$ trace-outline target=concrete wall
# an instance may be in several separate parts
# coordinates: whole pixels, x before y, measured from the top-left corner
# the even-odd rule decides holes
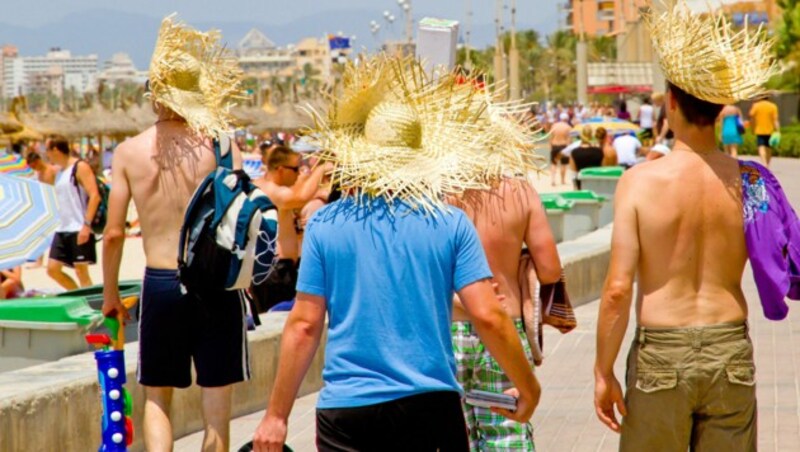
[[[54,362],[11,372],[0,373],[0,451],[85,451],[96,450],[99,444],[101,411],[93,353],[85,353]],[[568,290],[574,307],[596,299],[601,291],[609,262],[611,225],[577,239],[559,244],[558,248],[565,270]],[[233,415],[237,417],[264,409],[277,370],[280,336],[286,314],[271,314],[262,316],[263,325],[249,335],[253,380],[234,386]],[[175,391],[172,410],[174,436],[178,438],[202,429],[200,389],[194,387]],[[143,390],[135,381],[136,360],[138,355],[138,343],[126,344],[127,387],[134,399],[134,411],[135,441],[131,451],[142,451]],[[321,373],[323,364],[322,349],[316,356],[301,388],[301,396],[315,391],[322,387]]]
[[[612,226],[609,225],[577,239],[558,244],[558,249],[561,260],[564,267],[568,293],[574,307],[596,300],[599,296],[605,279],[610,259],[610,249]]]
[[[93,353],[86,353],[43,365],[0,374],[0,451],[96,451],[99,445],[101,409]],[[233,397],[233,413],[234,417],[264,409],[276,374],[281,330],[287,314],[270,314],[261,317],[264,324],[257,331],[249,333],[252,373],[252,381],[235,385]],[[196,386],[183,390],[176,390],[173,401],[172,416],[175,437],[180,437],[202,429],[200,389]],[[136,383],[135,374],[138,343],[126,344],[127,388],[134,400],[133,420],[136,433],[131,451],[143,451],[142,440],[143,389]],[[324,356],[321,349],[314,360],[301,389],[301,396],[315,391],[322,387],[321,374]]]

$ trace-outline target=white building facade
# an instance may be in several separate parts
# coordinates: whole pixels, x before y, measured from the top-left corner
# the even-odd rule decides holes
[[[22,94],[29,94],[41,79],[43,74],[61,73],[63,78],[63,90],[67,91],[73,89],[81,94],[95,89],[98,72],[98,56],[94,54],[83,56],[72,56],[71,51],[54,48],[44,56],[17,57],[4,57],[3,66],[3,96],[12,97]]]

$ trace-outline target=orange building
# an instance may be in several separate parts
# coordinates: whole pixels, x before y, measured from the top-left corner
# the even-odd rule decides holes
[[[652,4],[650,0],[568,0],[562,3],[561,8],[565,22],[565,29],[572,30],[577,36],[584,32],[586,36],[616,35],[624,32],[627,26],[632,26],[639,22],[640,9]],[[722,5],[722,9],[729,14],[734,23],[741,24],[746,16],[749,23],[771,23],[778,18],[781,12],[776,0],[743,0],[735,2],[725,1]],[[714,5],[718,2],[709,2]]]
[[[623,32],[626,22],[638,22],[639,9],[649,4],[648,0],[568,0],[561,7],[565,14],[566,28],[573,31],[577,36],[584,32],[586,36],[614,35]]]

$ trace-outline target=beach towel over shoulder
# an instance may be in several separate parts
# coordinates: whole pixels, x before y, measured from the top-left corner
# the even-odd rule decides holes
[[[753,161],[739,161],[742,189],[743,213],[746,245],[754,277],[765,316],[771,320],[779,320],[785,318],[788,313],[788,306],[785,301],[787,297],[794,300],[800,300],[800,221],[776,178],[768,169]]]
[[[229,137],[214,141],[214,149],[218,167],[203,180],[194,193],[187,208],[180,236],[178,261],[181,282],[185,288],[196,293],[204,293],[211,291],[245,289],[253,282],[258,283],[266,278],[272,270],[276,256],[277,224],[277,210],[269,198],[253,184],[243,170],[234,170]]]

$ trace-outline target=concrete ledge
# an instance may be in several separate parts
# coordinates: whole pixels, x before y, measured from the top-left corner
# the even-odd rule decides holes
[[[54,450],[83,451],[97,450],[101,434],[99,389],[93,353],[85,353],[54,362],[0,374],[0,451]],[[250,346],[252,380],[234,386],[232,411],[234,417],[265,409],[268,393],[275,379],[282,330],[287,314],[262,315],[263,324],[256,331],[247,333]],[[177,438],[202,429],[202,413],[200,399],[200,388],[193,386],[186,390],[175,390],[172,409],[173,434]],[[135,377],[138,343],[128,343],[126,347],[127,388],[134,400],[133,418],[136,434],[131,451],[142,451],[142,421],[144,394]],[[324,354],[322,347],[315,357],[300,391],[300,396],[320,390]]]
[[[568,293],[574,308],[597,299],[601,293],[610,260],[610,251],[612,224],[574,240],[561,243],[557,245],[562,264],[564,267]]]

